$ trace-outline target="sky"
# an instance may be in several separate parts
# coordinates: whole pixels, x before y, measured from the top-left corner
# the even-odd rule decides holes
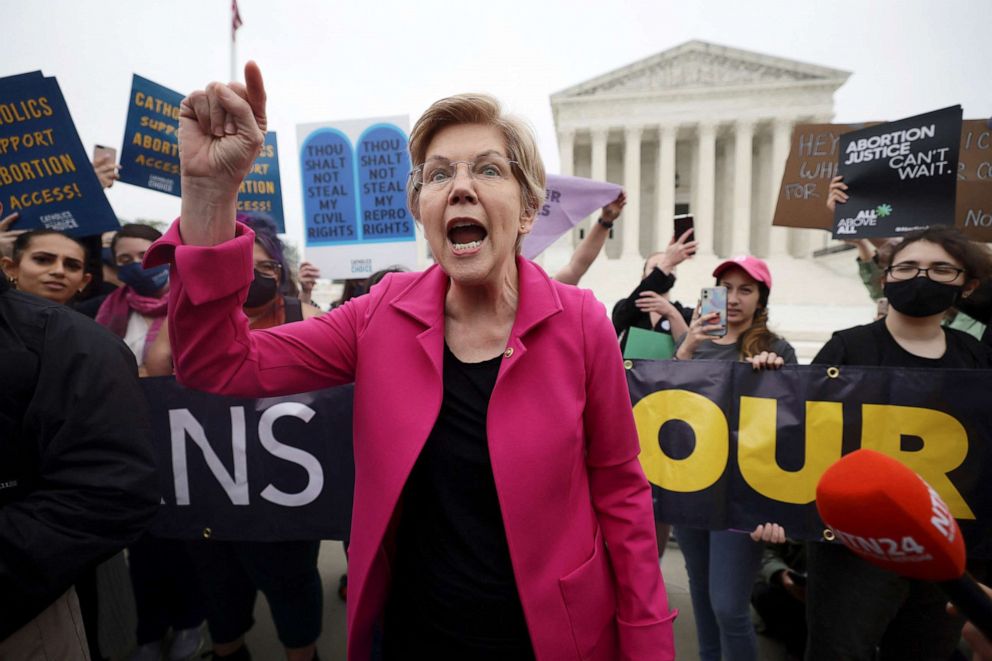
[[[845,70],[853,74],[834,96],[836,122],[899,118],[959,103],[966,118],[992,117],[992,38],[992,0],[933,2],[926,0],[842,0],[837,2],[644,0],[594,3],[583,0],[503,0],[493,3],[381,0],[375,2],[238,0],[243,24],[237,35],[237,62],[255,59],[261,67],[266,82],[270,128],[279,133],[283,194],[289,239],[299,242],[302,231],[296,125],[327,120],[407,115],[411,124],[432,101],[457,92],[484,91],[499,97],[507,109],[527,119],[534,128],[549,172],[558,172],[558,154],[549,98],[555,92],[694,39]],[[184,94],[230,76],[230,0],[32,0],[0,0],[5,27],[0,76],[40,69],[58,79],[85,148],[102,143],[120,150],[133,72]],[[120,218],[170,220],[179,213],[179,198],[119,183],[107,196]]]

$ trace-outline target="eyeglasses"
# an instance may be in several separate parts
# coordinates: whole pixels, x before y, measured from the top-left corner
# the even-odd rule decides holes
[[[512,165],[519,165],[517,161],[510,160],[498,154],[487,154],[470,161],[451,161],[441,158],[433,158],[414,168],[410,175],[415,188],[425,187],[429,190],[439,190],[445,188],[456,176],[458,165],[465,164],[472,179],[478,182],[493,184],[507,180],[512,174]]]
[[[885,270],[893,280],[909,280],[923,274],[932,281],[940,283],[950,283],[957,279],[966,270],[943,264],[932,265],[928,268],[919,267],[914,263],[908,262],[894,265]]]
[[[254,268],[265,277],[275,278],[278,277],[283,267],[279,262],[272,260],[264,260],[254,262]]]

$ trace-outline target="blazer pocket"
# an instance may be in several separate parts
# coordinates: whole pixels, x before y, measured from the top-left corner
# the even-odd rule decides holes
[[[606,652],[616,645],[616,597],[615,580],[602,538],[601,531],[597,528],[592,555],[578,567],[559,579],[560,588],[579,655],[582,659],[611,658]]]

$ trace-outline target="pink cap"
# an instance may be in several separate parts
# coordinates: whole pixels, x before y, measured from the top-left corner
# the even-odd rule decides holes
[[[718,278],[723,273],[730,268],[735,267],[742,269],[752,278],[758,282],[767,286],[770,291],[772,287],[772,280],[769,268],[766,262],[758,258],[748,255],[744,255],[726,260],[718,265],[713,272],[713,276]]]

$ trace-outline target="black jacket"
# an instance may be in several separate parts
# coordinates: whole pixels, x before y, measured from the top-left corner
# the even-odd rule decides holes
[[[628,297],[617,302],[612,310],[612,321],[618,337],[632,327],[669,333],[666,320],[662,318],[656,328],[652,328],[649,314],[637,308],[636,302],[643,291],[653,291],[659,294],[663,294],[669,291],[674,285],[676,279],[673,275],[665,273],[656,267],[644,278]],[[691,320],[693,311],[684,307],[678,302],[673,302],[673,306],[680,312],[688,324]],[[625,349],[627,338],[625,334],[620,340],[621,350]]]
[[[157,509],[159,498],[158,478],[149,435],[146,402],[137,378],[135,360],[123,343],[96,323],[65,307],[13,289],[0,277],[0,641],[31,620],[73,584],[80,572],[116,553],[138,537]]]

